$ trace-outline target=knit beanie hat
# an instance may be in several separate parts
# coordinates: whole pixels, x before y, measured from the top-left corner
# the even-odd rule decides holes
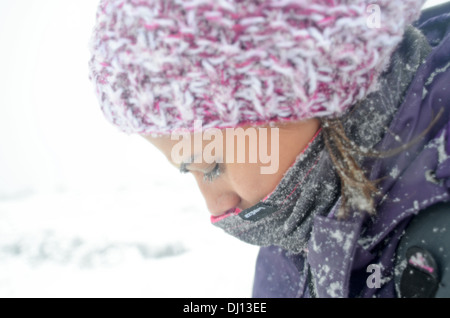
[[[201,121],[201,128],[225,128],[250,124],[255,125],[285,121],[299,121],[320,116],[338,116],[358,101],[377,89],[377,79],[389,64],[390,56],[402,39],[406,26],[418,19],[424,0],[379,0],[372,4],[373,0],[101,0],[97,14],[97,20],[90,45],[92,56],[89,63],[90,77],[94,84],[101,107],[107,119],[125,132],[143,134],[169,134],[175,131],[194,131],[194,122]]]

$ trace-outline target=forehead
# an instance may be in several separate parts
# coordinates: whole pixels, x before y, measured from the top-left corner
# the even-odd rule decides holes
[[[155,136],[149,135],[143,135],[141,136],[152,144],[167,156],[170,154],[171,150],[173,147],[178,141],[176,140],[172,140],[170,135]]]
[[[289,128],[293,123],[286,123],[283,125],[259,125],[261,126],[244,125],[234,128],[217,129],[217,128],[203,130],[199,132],[192,133],[194,132],[180,134],[168,135],[141,135],[147,140],[160,150],[167,154],[181,140],[185,141],[187,140],[191,142],[192,146],[197,141],[201,140],[203,146],[218,138],[222,140],[223,144],[226,144],[227,140],[244,139],[249,137],[247,136],[254,136],[259,137],[261,129],[268,129],[270,134],[272,129],[282,129]],[[254,130],[252,135],[249,130]],[[240,133],[237,133],[236,130],[240,130]]]
[[[199,152],[203,152],[203,148],[214,143],[214,147],[216,155],[225,151],[225,146],[227,143],[227,136],[226,129],[216,129],[192,133],[186,133],[180,134],[155,136],[149,135],[141,135],[143,137],[161,151],[172,163],[180,161],[178,160],[172,160],[172,150],[180,148],[180,144],[184,150],[182,152],[184,157],[181,161],[185,159],[198,156]],[[251,126],[247,127],[240,127],[245,130]]]

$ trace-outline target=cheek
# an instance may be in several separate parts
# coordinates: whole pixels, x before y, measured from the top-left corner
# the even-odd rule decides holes
[[[246,165],[234,165],[228,169],[229,178],[235,191],[248,206],[246,208],[256,204],[270,193],[271,193],[281,180],[282,176],[278,173],[274,174],[261,174],[260,166],[255,164],[248,164]]]

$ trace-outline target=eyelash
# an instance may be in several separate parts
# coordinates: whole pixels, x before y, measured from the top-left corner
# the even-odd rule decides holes
[[[209,172],[204,174],[203,180],[206,182],[212,182],[220,176],[222,172],[221,169],[220,165],[217,162],[213,169]]]
[[[222,173],[222,169],[219,163],[216,163],[213,169],[209,172],[204,174],[203,178],[204,182],[212,182],[219,177]],[[190,171],[184,166],[182,166],[180,170],[181,173],[189,173]]]

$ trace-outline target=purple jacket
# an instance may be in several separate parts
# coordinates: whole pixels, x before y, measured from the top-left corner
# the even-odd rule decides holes
[[[383,179],[379,185],[387,195],[377,204],[377,218],[369,221],[361,215],[341,222],[331,217],[316,216],[307,253],[294,255],[274,246],[261,248],[257,261],[253,292],[253,297],[312,297],[308,282],[312,279],[314,287],[313,293],[318,297],[397,297],[394,282],[394,264],[396,249],[404,231],[411,219],[420,212],[439,202],[450,201],[450,4],[449,3],[423,12],[421,18],[413,25],[422,31],[433,49],[416,73],[396,114],[390,125],[390,130],[394,134],[386,134],[375,149],[390,149],[398,147],[398,135],[404,143],[410,141],[426,130],[426,135],[401,154],[390,158],[368,160],[365,165],[371,168],[370,179],[374,180],[390,174],[395,165],[397,173],[395,177]],[[381,288],[369,288],[365,282],[368,276],[367,267],[371,264],[377,264],[381,269]],[[439,113],[440,115],[429,131],[427,129]]]

